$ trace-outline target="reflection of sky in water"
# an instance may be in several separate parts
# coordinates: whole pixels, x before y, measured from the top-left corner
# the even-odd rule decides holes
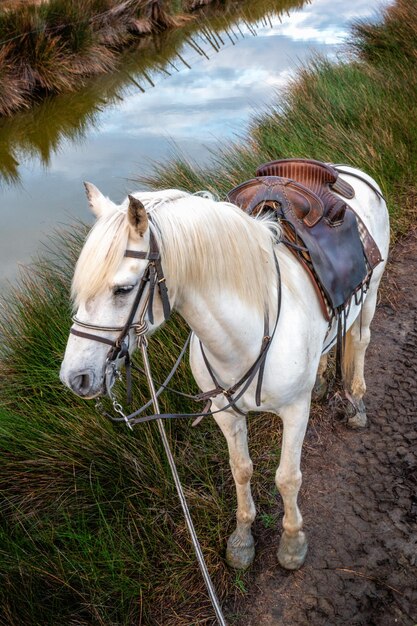
[[[125,179],[150,170],[152,160],[166,159],[173,152],[173,142],[189,157],[202,162],[209,157],[208,149],[215,147],[218,141],[227,142],[242,134],[255,110],[265,109],[274,98],[276,91],[283,88],[294,71],[314,51],[335,54],[346,35],[349,20],[373,14],[381,4],[379,0],[314,0],[301,10],[292,11],[272,20],[271,25],[256,27],[256,36],[252,36],[244,25],[240,27],[244,35],[234,45],[225,38],[226,45],[217,53],[207,44],[203,47],[210,59],[205,59],[185,44],[181,53],[193,69],[187,69],[183,64],[180,71],[169,76],[160,73],[151,77],[157,85],[143,93],[130,87],[120,104],[106,108],[99,117],[97,127],[88,132],[86,139],[79,143],[64,140],[47,170],[36,161],[21,162],[21,187],[10,187],[0,191],[0,205],[2,226],[0,238],[0,279],[14,276],[17,262],[27,262],[47,232],[60,223],[69,223],[74,216],[90,221],[81,181],[90,180],[116,201],[120,201],[133,186]]]

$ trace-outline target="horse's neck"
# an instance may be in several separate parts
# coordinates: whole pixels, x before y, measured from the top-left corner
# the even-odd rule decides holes
[[[203,290],[185,291],[183,300],[176,308],[203,344],[212,364],[220,366],[223,370],[230,369],[241,371],[250,366],[259,354],[265,329],[265,311],[256,311],[250,304],[239,299],[234,293],[225,290],[216,295]],[[279,245],[276,250],[280,270],[281,282],[282,306],[280,312],[280,320],[275,337],[274,343],[280,346],[280,352],[286,338],[282,334],[302,337],[308,325],[307,321],[312,317],[318,320],[318,324],[326,330],[327,324],[321,315],[318,302],[311,282],[306,272],[295,258],[283,245]],[[277,294],[276,283],[270,287],[274,290],[269,312],[269,334],[275,326],[277,311]]]
[[[241,364],[245,365],[258,354],[262,340],[264,329],[264,321],[263,314],[256,312],[247,304],[238,299],[235,295],[224,291],[217,294],[201,292],[186,293],[178,310],[193,331],[203,344],[206,352],[215,366],[240,369]]]

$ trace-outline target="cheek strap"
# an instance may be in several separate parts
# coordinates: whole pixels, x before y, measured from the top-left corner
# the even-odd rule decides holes
[[[168,320],[171,314],[171,306],[169,301],[168,292],[161,262],[161,256],[155,236],[152,229],[150,231],[150,245],[149,252],[126,250],[125,256],[132,258],[145,259],[149,260],[148,268],[149,273],[148,277],[150,284],[149,294],[150,293],[148,308],[148,318],[151,324],[154,324],[153,305],[155,287],[157,287],[161,298],[163,310],[164,319]]]
[[[142,276],[141,281],[125,325],[121,327],[110,327],[91,324],[80,320],[74,316],[72,321],[77,325],[91,330],[120,333],[115,341],[105,337],[71,328],[70,333],[76,336],[106,344],[113,348],[108,355],[108,360],[112,361],[124,356],[123,351],[126,344],[125,340],[131,329],[135,328],[136,334],[142,334],[142,319],[137,327],[134,320],[145,292],[146,286],[149,282],[148,301],[143,304],[147,308],[149,323],[154,324],[153,306],[155,289],[157,287],[161,298],[165,320],[169,319],[171,312],[171,308],[161,262],[161,256],[155,236],[151,228],[150,233],[150,246],[148,252],[128,250],[125,251],[125,256],[149,261]]]

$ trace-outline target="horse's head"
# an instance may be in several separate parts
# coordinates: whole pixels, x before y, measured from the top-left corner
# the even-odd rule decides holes
[[[90,206],[97,219],[84,245],[76,266],[72,286],[72,297],[77,310],[71,330],[61,368],[60,377],[63,383],[79,396],[88,399],[102,394],[106,388],[106,370],[109,377],[108,361],[117,366],[126,353],[135,349],[135,325],[140,320],[156,328],[164,319],[164,312],[159,291],[157,287],[161,276],[156,274],[154,258],[159,250],[145,208],[140,200],[130,195],[122,205],[117,206],[107,198],[93,185],[85,183]],[[148,303],[150,290],[152,301]]]

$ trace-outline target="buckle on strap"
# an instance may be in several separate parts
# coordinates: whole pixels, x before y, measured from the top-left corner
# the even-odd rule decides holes
[[[107,359],[104,375],[105,383],[105,387],[108,397],[112,397],[111,391],[116,381],[120,374],[117,368],[115,361]]]

